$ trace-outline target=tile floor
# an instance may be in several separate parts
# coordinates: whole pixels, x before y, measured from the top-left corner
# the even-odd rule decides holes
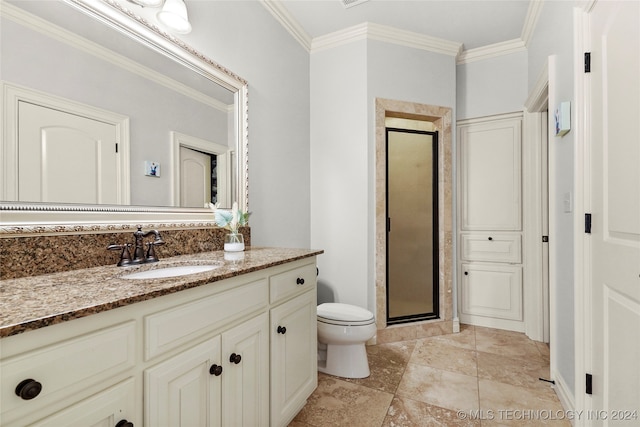
[[[538,379],[549,378],[549,348],[545,344],[529,340],[524,334],[487,328],[462,325],[461,333],[367,347],[371,373],[367,379],[344,379],[319,373],[318,387],[289,427],[314,427],[337,426],[364,427],[419,426],[537,426],[541,425],[572,426],[565,418],[561,405],[550,384]]]

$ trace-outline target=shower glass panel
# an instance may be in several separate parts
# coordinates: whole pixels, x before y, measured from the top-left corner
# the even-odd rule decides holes
[[[402,323],[437,318],[439,305],[438,300],[438,206],[437,151],[438,133],[434,132],[387,127],[386,131],[387,141],[387,324]]]

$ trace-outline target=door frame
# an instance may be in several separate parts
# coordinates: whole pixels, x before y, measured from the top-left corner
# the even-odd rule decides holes
[[[574,406],[576,411],[587,411],[592,408],[591,401],[587,396],[584,389],[585,372],[591,372],[593,361],[591,336],[593,329],[591,318],[592,305],[591,256],[590,240],[584,230],[584,213],[591,211],[591,137],[589,128],[591,95],[589,74],[583,72],[584,60],[584,52],[589,52],[591,34],[589,22],[590,18],[589,14],[597,0],[590,0],[582,8],[574,7],[574,82],[575,112],[572,116],[574,137],[574,266],[574,354],[575,390]],[[576,425],[592,425],[588,420],[577,420]]]
[[[525,214],[523,220],[524,306],[525,320],[525,334],[533,340],[552,343],[552,312],[550,308],[552,301],[546,303],[553,287],[551,277],[551,254],[552,237],[549,243],[549,273],[547,279],[543,275],[543,213],[540,208],[544,197],[548,198],[547,214],[549,221],[549,236],[550,234],[552,217],[548,213],[552,211],[553,196],[553,174],[551,153],[548,153],[547,175],[548,189],[543,188],[543,144],[547,144],[551,139],[547,123],[547,133],[543,135],[543,128],[548,112],[550,86],[554,77],[550,72],[555,69],[555,56],[549,56],[524,105],[525,109],[523,119],[523,210]]]
[[[172,175],[172,185],[173,189],[172,198],[172,206],[179,207],[181,198],[180,182],[181,178],[180,153],[180,148],[182,147],[210,154],[217,155],[218,190],[218,200],[221,206],[232,206],[231,196],[233,192],[231,187],[232,183],[232,163],[233,151],[227,146],[192,136],[173,131],[170,136],[171,140],[171,151],[172,155],[171,162],[173,174]]]
[[[109,111],[47,93],[0,80],[2,115],[3,123],[5,123],[3,137],[3,146],[0,152],[0,161],[3,171],[0,175],[0,200],[17,200],[18,190],[17,168],[18,164],[18,107],[20,102],[25,102],[98,121],[106,123],[115,127],[119,154],[117,168],[117,187],[118,191],[117,204],[122,205],[130,205],[130,144],[129,117]]]

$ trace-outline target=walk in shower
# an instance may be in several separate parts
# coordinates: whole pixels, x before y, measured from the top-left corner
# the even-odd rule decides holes
[[[386,185],[387,237],[386,241],[387,259],[387,324],[393,324],[439,318],[439,308],[438,187],[438,132],[433,130],[432,123],[412,120],[387,119],[386,128]]]

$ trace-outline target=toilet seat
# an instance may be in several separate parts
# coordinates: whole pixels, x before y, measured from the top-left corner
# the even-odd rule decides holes
[[[317,306],[317,320],[323,323],[341,326],[356,326],[374,324],[374,317],[371,312],[363,308],[347,304],[339,303],[324,303]]]

